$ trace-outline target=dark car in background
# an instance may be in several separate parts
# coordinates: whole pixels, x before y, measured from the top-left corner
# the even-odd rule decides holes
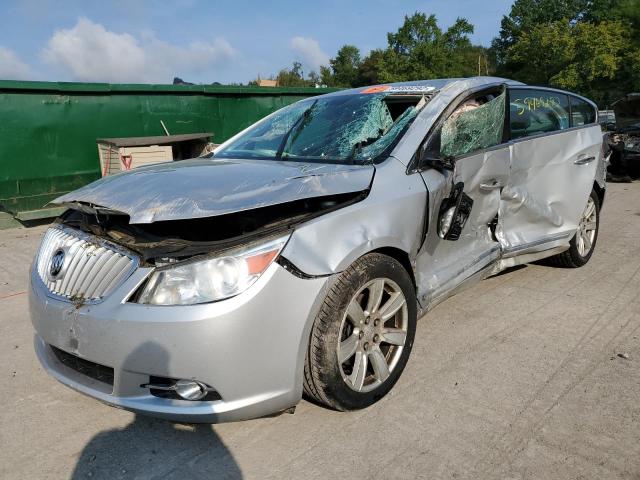
[[[601,118],[601,123],[607,132],[606,142],[611,150],[610,163],[608,170],[608,181],[629,182],[640,177],[640,93],[630,93],[613,104],[613,117],[607,117],[607,121],[603,123]]]

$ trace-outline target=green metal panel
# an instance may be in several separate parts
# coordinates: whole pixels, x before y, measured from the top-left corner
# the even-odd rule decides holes
[[[333,91],[332,89],[248,87],[145,85],[0,81],[0,209],[15,213],[42,209],[51,199],[101,177],[96,138],[165,135],[160,123],[161,119],[171,134],[214,132],[214,142],[219,143],[273,111],[303,98]]]

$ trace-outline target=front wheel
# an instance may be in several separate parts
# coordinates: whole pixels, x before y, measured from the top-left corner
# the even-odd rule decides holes
[[[367,407],[381,398],[393,387],[406,365],[414,340],[417,313],[415,291],[409,274],[399,262],[389,256],[373,253],[361,257],[337,278],[328,293],[313,324],[304,371],[304,389],[307,396],[336,410],[354,410]]]
[[[554,256],[549,259],[553,264],[564,267],[573,268],[577,268],[586,264],[592,256],[597,240],[599,228],[600,203],[599,198],[595,190],[592,190],[582,215],[575,236],[571,239],[569,249],[562,253]]]

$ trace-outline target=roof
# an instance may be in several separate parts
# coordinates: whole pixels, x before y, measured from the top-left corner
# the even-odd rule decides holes
[[[137,137],[105,138],[97,139],[97,143],[109,144],[115,147],[129,147],[138,146],[163,145],[185,141],[204,139],[209,139],[213,137],[213,133],[194,133],[192,134],[183,134],[159,136]]]
[[[499,82],[511,85],[525,85],[516,81],[499,77],[483,76],[465,78],[451,78],[424,80],[420,80],[401,82],[396,82],[367,87],[361,87],[333,92],[328,95],[360,94],[365,90],[370,90],[363,93],[374,93],[373,88],[380,88],[387,87],[391,89],[403,90],[404,89],[408,90],[413,89],[418,94],[420,89],[436,92],[455,84],[464,82],[475,87],[480,86],[484,84],[489,85]]]

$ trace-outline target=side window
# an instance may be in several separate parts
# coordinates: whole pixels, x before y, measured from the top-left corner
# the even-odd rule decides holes
[[[574,127],[595,123],[596,119],[596,112],[592,105],[581,99],[571,96],[571,125]]]
[[[567,95],[550,91],[530,89],[511,89],[510,94],[510,138],[514,139],[563,130],[570,127],[569,108],[569,100]]]
[[[479,96],[464,102],[456,108],[443,124],[440,133],[440,158],[459,157],[502,143],[504,127],[506,92],[499,94],[495,94]]]

